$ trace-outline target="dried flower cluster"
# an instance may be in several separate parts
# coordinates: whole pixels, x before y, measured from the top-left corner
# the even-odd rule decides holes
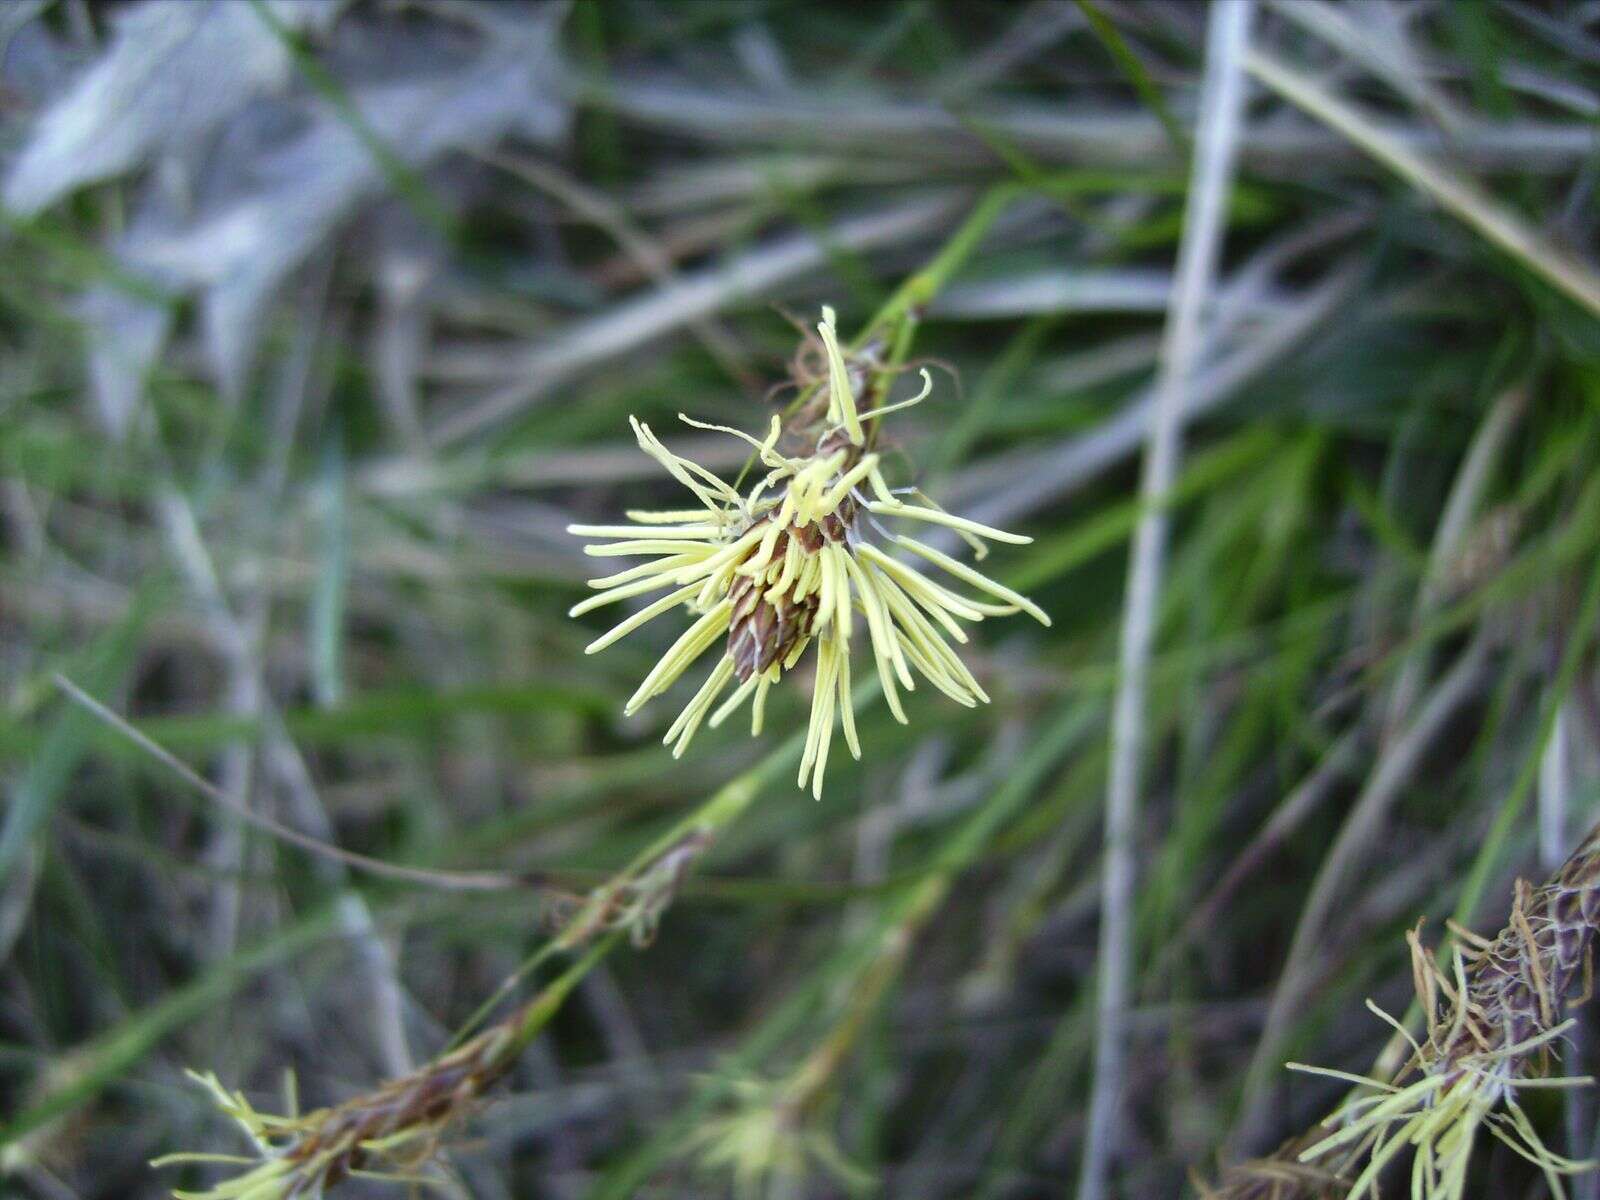
[[[239,1092],[230,1092],[211,1074],[191,1073],[256,1146],[256,1157],[181,1152],[154,1161],[156,1167],[218,1162],[250,1168],[204,1192],[174,1191],[177,1200],[294,1200],[318,1196],[348,1178],[411,1181],[437,1150],[441,1138],[507,1070],[515,1058],[520,1012],[411,1074],[336,1107],[296,1114],[291,1096],[288,1115],[262,1114]]]
[[[683,607],[698,617],[644,678],[624,709],[628,714],[671,687],[687,669],[720,642],[723,647],[707,677],[665,734],[675,756],[681,755],[703,722],[715,727],[749,701],[753,735],[760,733],[768,690],[816,643],[815,684],[799,783],[820,795],[836,721],[854,757],[861,755],[851,700],[850,640],[855,612],[862,613],[886,702],[897,721],[907,721],[898,691],[914,689],[913,670],[957,702],[971,707],[989,698],[949,643],[967,641],[959,622],[1024,611],[1048,625],[1048,616],[1031,601],[930,545],[884,529],[877,518],[901,518],[954,529],[982,556],[984,539],[1024,545],[1029,540],[902,499],[884,478],[880,455],[871,449],[865,423],[923,400],[933,386],[925,371],[922,392],[899,404],[861,412],[855,397],[861,368],[853,370],[838,342],[833,311],[825,308],[818,328],[827,358],[826,415],[817,430],[787,431],[775,415],[765,439],[681,417],[690,426],[729,433],[750,443],[765,474],[743,494],[697,464],[671,453],[644,423],[631,421],[640,446],[696,497],[697,507],[670,511],[630,511],[626,526],[573,525],[570,533],[603,540],[585,550],[596,557],[647,557],[650,562],[589,582],[599,593],[571,609],[573,616],[664,588],[671,589],[587,646],[595,653],[668,611]],[[964,596],[894,557],[897,548],[932,563],[989,599]],[[783,453],[786,431],[801,449]]]
[[[1380,1174],[1402,1153],[1411,1149],[1410,1194],[1417,1200],[1464,1200],[1475,1143],[1485,1131],[1540,1168],[1554,1196],[1565,1196],[1562,1177],[1596,1166],[1554,1154],[1545,1144],[1517,1098],[1524,1089],[1585,1086],[1591,1079],[1546,1074],[1572,1021],[1565,1014],[1592,992],[1592,950],[1600,918],[1600,830],[1598,826],[1551,879],[1538,889],[1519,883],[1509,922],[1493,941],[1458,930],[1462,943],[1451,954],[1448,970],[1410,934],[1418,997],[1432,1020],[1426,1041],[1413,1043],[1413,1057],[1398,1081],[1391,1083],[1293,1063],[1292,1067],[1356,1083],[1361,1091],[1309,1136],[1292,1141],[1269,1158],[1232,1168],[1208,1195],[1223,1200],[1376,1196]],[[1582,978],[1581,995],[1569,997]]]
[[[565,911],[551,946],[570,952],[590,945],[588,955],[495,1025],[409,1074],[337,1106],[300,1114],[292,1093],[284,1116],[262,1114],[241,1093],[227,1091],[212,1073],[190,1073],[255,1144],[255,1157],[181,1152],[154,1161],[155,1167],[219,1162],[248,1169],[204,1192],[174,1192],[178,1200],[293,1200],[318,1196],[349,1177],[421,1182],[416,1173],[434,1157],[447,1133],[470,1112],[483,1094],[502,1077],[604,948],[593,944],[603,934],[627,934],[635,946],[647,945],[694,862],[711,845],[711,830],[695,827],[623,872]]]

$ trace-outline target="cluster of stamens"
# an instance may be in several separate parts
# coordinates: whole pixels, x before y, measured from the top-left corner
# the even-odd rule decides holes
[[[864,423],[918,403],[932,390],[926,371],[920,393],[900,403],[860,413],[854,397],[861,371],[845,361],[829,309],[818,328],[828,365],[825,418],[799,436],[774,415],[765,439],[681,417],[690,426],[724,432],[748,441],[764,474],[743,494],[698,465],[669,451],[645,424],[632,420],[638,444],[696,497],[700,507],[685,510],[628,512],[628,526],[570,526],[574,534],[606,540],[585,549],[592,556],[643,556],[653,561],[589,583],[599,594],[572,608],[572,616],[666,587],[672,589],[590,644],[588,652],[601,650],[664,612],[681,607],[698,616],[646,676],[624,708],[630,714],[672,686],[689,666],[721,639],[724,652],[664,737],[680,755],[703,723],[715,727],[748,701],[752,709],[752,734],[760,734],[767,691],[817,644],[811,718],[798,780],[819,795],[836,719],[855,758],[861,755],[852,706],[849,642],[856,613],[863,615],[884,697],[896,721],[907,721],[899,693],[915,689],[914,671],[952,699],[971,707],[989,696],[949,645],[967,641],[959,622],[1025,611],[1047,625],[1047,616],[1031,601],[932,546],[883,529],[878,518],[908,519],[951,529],[983,556],[985,539],[1020,544],[1031,540],[950,515],[933,505],[908,503],[886,483],[881,456],[870,447]],[[901,550],[933,564],[991,599],[966,597],[916,571],[889,550]]]

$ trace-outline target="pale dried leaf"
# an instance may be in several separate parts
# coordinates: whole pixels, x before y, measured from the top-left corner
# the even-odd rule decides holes
[[[77,187],[114,176],[138,166],[166,148],[187,145],[225,120],[261,90],[281,87],[289,77],[291,58],[283,41],[249,3],[185,0],[150,0],[116,14],[111,47],[36,122],[32,134],[6,176],[2,194],[7,207],[23,216],[38,212]],[[304,29],[327,23],[338,10],[331,0],[271,0],[271,10],[287,27]]]
[[[318,96],[254,106],[236,115],[204,168],[191,204],[173,204],[170,190],[154,189],[115,251],[125,269],[177,295],[197,294],[208,360],[225,391],[236,396],[244,382],[266,310],[285,278],[320,250],[338,227],[393,191],[395,163],[407,169],[425,167],[450,150],[485,146],[512,132],[548,143],[565,131],[568,108],[557,87],[556,38],[563,9],[551,5],[533,17],[497,27],[482,49],[426,73],[347,89],[356,117]],[[129,307],[149,301],[108,297],[102,287],[86,303],[106,344],[92,348],[95,379],[109,383],[99,402],[120,423],[160,350],[167,328],[152,317],[136,318]],[[361,127],[386,149],[376,152]]]

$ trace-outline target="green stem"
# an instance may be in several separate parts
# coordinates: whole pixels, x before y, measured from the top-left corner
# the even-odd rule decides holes
[[[846,992],[850,1000],[827,1034],[790,1079],[798,1107],[814,1102],[848,1057],[848,1053],[897,978],[917,935],[942,905],[959,876],[976,860],[998,831],[1029,800],[1049,770],[1091,726],[1099,705],[1075,699],[1061,710],[1016,769],[985,803],[950,836],[933,858],[929,873],[889,903]]]
[[[605,927],[606,919],[619,892],[669,852],[693,836],[707,840],[733,823],[754,801],[777,772],[790,768],[798,761],[805,743],[805,731],[800,729],[753,766],[725,784],[699,806],[646,847],[606,883],[593,890],[577,913],[566,923],[563,933],[540,947],[508,976],[488,999],[479,1006],[451,1040],[451,1049],[461,1045],[522,981],[557,954],[575,949],[594,931]],[[597,947],[569,969],[578,980],[614,947],[615,937],[608,937]],[[852,700],[858,707],[870,699],[879,685],[875,679],[857,688]],[[571,987],[569,985],[553,1000],[557,1008]]]
[[[965,220],[926,267],[908,277],[869,321],[852,346],[858,348],[874,335],[888,327],[897,325],[908,315],[930,303],[971,256],[1000,215],[1013,203],[1034,190],[1025,183],[1008,182],[990,187],[981,197]]]
[[[544,987],[507,1021],[512,1030],[511,1036],[497,1057],[497,1065],[507,1067],[518,1057],[554,1017],[571,992],[602,959],[613,949],[623,936],[623,930],[614,930],[596,943],[580,958]]]

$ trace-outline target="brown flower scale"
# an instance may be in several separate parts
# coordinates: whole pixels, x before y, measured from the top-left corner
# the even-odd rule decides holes
[[[811,637],[820,605],[820,594],[814,591],[800,595],[798,586],[786,591],[780,588],[789,539],[795,539],[806,554],[818,554],[826,543],[845,543],[853,530],[858,506],[847,496],[836,511],[805,525],[792,525],[777,537],[772,563],[761,576],[736,575],[729,589],[732,612],[727,647],[737,680],[742,683],[788,658],[795,648]],[[772,519],[769,513],[753,523],[751,528],[763,526]]]
[[[1203,1200],[1333,1200],[1344,1197],[1349,1192],[1350,1182],[1325,1169],[1300,1162],[1299,1155],[1322,1138],[1328,1132],[1319,1126],[1310,1133],[1287,1141],[1270,1155],[1231,1166],[1225,1170],[1219,1183],[1213,1187],[1196,1176],[1191,1179]]]
[[[1551,879],[1536,890],[1519,883],[1510,922],[1493,941],[1476,941],[1462,952],[1467,960],[1468,1002],[1459,1008],[1460,1020],[1439,1021],[1427,1047],[1429,1072],[1452,1071],[1463,1058],[1497,1048],[1526,1043],[1548,1032],[1563,1018],[1568,994],[1592,962],[1592,948],[1600,918],[1600,829],[1598,825]]]
[[[300,1113],[280,1115],[258,1112],[241,1092],[227,1090],[213,1074],[190,1073],[255,1144],[255,1158],[179,1152],[154,1161],[154,1167],[227,1161],[248,1169],[202,1192],[174,1191],[175,1200],[312,1200],[352,1177],[412,1183],[452,1130],[468,1116],[561,1006],[613,939],[627,932],[637,946],[647,943],[690,866],[711,842],[705,830],[693,829],[654,856],[592,893],[589,903],[567,923],[553,944],[569,951],[588,945],[587,953],[502,1020],[412,1072],[336,1106]]]
[[[506,1053],[512,1041],[509,1023],[496,1027],[409,1076],[386,1083],[374,1091],[316,1115],[317,1121],[283,1156],[292,1169],[285,1199],[319,1194],[367,1167],[376,1149],[396,1141],[410,1150],[390,1159],[419,1162],[430,1156],[439,1137],[468,1112],[475,1101],[510,1068],[516,1053]]]

